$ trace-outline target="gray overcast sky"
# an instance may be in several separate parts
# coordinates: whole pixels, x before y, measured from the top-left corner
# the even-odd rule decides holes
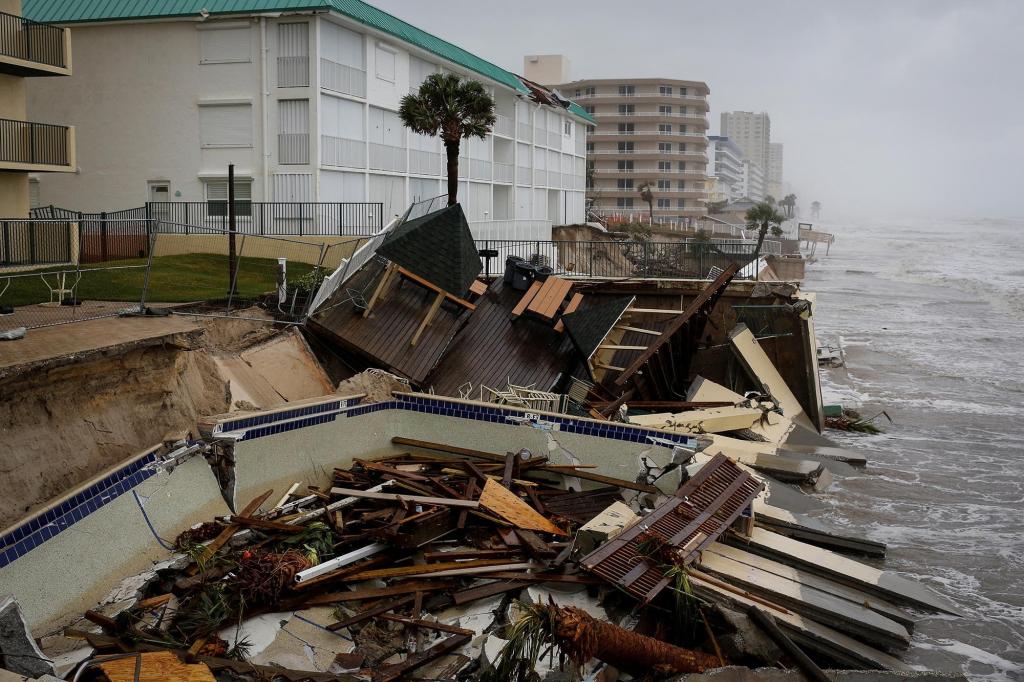
[[[884,212],[928,216],[1024,216],[1019,203],[1024,147],[1024,0],[700,0],[630,2],[603,0],[521,0],[512,3],[489,0],[368,0],[375,5],[510,70],[521,73],[524,54],[565,54],[571,61],[572,77],[660,76],[707,81],[711,89],[712,131],[718,131],[718,113],[728,110],[768,111],[772,122],[772,140],[785,143],[785,179],[793,184],[803,206],[820,199],[831,216]]]

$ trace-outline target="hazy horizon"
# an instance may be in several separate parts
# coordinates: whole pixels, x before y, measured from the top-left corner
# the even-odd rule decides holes
[[[826,220],[883,212],[901,216],[1018,217],[1024,214],[1011,189],[1017,153],[1024,150],[1024,123],[1016,108],[1024,105],[1020,77],[1011,74],[1024,60],[1024,43],[1017,34],[1024,23],[1024,3],[1013,0],[861,2],[783,0],[769,3],[729,0],[716,3],[656,2],[636,6],[602,0],[489,4],[468,0],[437,0],[426,4],[403,0],[370,0],[373,4],[509,70],[522,73],[525,54],[564,54],[571,60],[571,78],[647,76],[702,80],[711,87],[711,133],[718,133],[720,112],[733,110],[766,111],[771,117],[772,141],[785,144],[785,175],[806,211],[812,200],[821,201]]]

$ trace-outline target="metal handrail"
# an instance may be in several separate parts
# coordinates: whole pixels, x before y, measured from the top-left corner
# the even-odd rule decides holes
[[[0,12],[0,55],[6,56],[61,68],[66,67],[64,28],[57,26],[33,21],[10,13]]]
[[[60,125],[30,122],[12,119],[0,118],[0,161],[14,163],[38,164],[68,166],[68,135],[69,127]]]

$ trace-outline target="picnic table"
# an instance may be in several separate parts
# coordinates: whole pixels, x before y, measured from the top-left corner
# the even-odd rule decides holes
[[[549,276],[546,280],[533,282],[530,288],[523,296],[512,311],[513,320],[527,312],[549,321],[553,321],[558,314],[567,295],[571,292],[572,281],[553,276]]]

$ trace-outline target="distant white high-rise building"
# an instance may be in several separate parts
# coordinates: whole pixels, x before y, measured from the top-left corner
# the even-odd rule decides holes
[[[713,180],[711,201],[736,200],[744,196],[743,186],[744,168],[743,152],[737,144],[728,137],[720,136],[708,136],[708,174]]]
[[[767,192],[777,199],[783,198],[785,194],[784,189],[783,164],[783,143],[770,142],[769,145],[769,155],[767,171]]]
[[[737,111],[735,112],[723,112],[720,117],[720,134],[733,140],[743,151],[744,156],[757,164],[762,171],[769,168],[770,154],[770,131],[771,125],[769,115],[763,112],[756,113],[750,112]]]
[[[749,159],[743,160],[742,193],[743,197],[748,198],[756,202],[764,200],[765,195],[765,179],[763,170],[757,163]]]

